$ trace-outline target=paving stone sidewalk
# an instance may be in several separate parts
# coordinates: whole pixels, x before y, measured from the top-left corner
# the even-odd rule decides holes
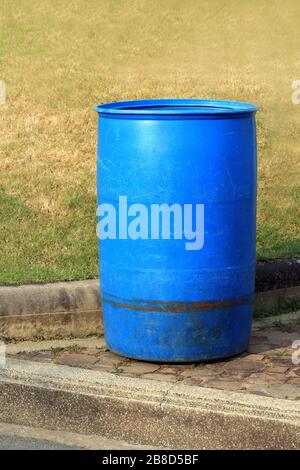
[[[180,382],[185,385],[189,385],[250,393],[277,398],[293,400],[300,400],[300,325],[294,325],[293,328],[271,328],[254,332],[247,352],[239,356],[218,362],[202,364],[162,364],[143,362],[121,357],[111,352],[105,347],[82,348],[73,344],[71,348],[54,348],[43,351],[34,351],[17,353],[12,357],[34,361],[49,362],[70,366],[90,369],[128,376],[171,382]],[[298,347],[294,342],[299,340]]]

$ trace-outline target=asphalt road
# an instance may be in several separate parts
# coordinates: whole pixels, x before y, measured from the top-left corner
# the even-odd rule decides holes
[[[0,435],[0,450],[79,450],[83,448],[61,444],[57,442],[49,440],[34,438],[27,438],[18,436],[6,435]]]
[[[102,450],[107,449],[112,450],[147,449],[147,446],[142,446],[130,444],[124,441],[115,440],[96,435],[87,435],[64,431],[58,431],[24,426],[0,422],[0,450],[83,450],[87,449],[96,450]]]

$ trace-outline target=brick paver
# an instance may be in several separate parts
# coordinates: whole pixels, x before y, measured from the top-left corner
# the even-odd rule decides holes
[[[84,353],[74,353],[66,352],[61,354],[56,358],[55,362],[58,364],[66,365],[75,367],[79,367],[88,368],[92,366],[99,361],[98,357]],[[43,360],[42,357],[41,360]]]
[[[56,363],[75,367],[79,367],[136,377],[175,383],[179,382],[188,385],[251,393],[272,397],[294,400],[300,400],[300,364],[293,364],[292,355],[295,350],[291,347],[294,340],[300,340],[300,326],[294,326],[293,331],[284,332],[274,328],[255,332],[252,337],[251,343],[247,352],[239,356],[221,361],[204,364],[160,364],[137,361],[122,357],[103,348],[93,349],[47,351],[20,353],[15,356],[24,359],[45,362],[51,361]]]

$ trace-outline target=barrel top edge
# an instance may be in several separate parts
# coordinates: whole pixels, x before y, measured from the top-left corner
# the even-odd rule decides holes
[[[107,103],[96,106],[95,110],[101,115],[139,115],[174,116],[178,115],[185,116],[209,116],[256,113],[258,110],[257,106],[251,103],[225,100],[197,99],[149,99],[145,100],[136,100],[115,102]]]

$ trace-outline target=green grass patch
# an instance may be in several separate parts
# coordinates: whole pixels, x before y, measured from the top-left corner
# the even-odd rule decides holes
[[[296,0],[290,0],[288,6],[276,1],[271,9],[269,0],[254,0],[250,3],[233,0],[188,1],[172,0],[123,0],[79,0],[71,3],[67,0],[2,0],[0,4],[0,79],[6,82],[7,102],[0,107],[1,142],[0,149],[0,284],[11,284],[93,278],[98,276],[96,227],[95,167],[97,118],[94,109],[96,104],[118,100],[164,97],[194,97],[242,100],[257,103],[261,109],[257,116],[258,166],[257,254],[259,259],[293,256],[300,253],[299,221],[299,151],[300,106],[291,104],[292,81],[299,79],[299,29],[300,3]]]

